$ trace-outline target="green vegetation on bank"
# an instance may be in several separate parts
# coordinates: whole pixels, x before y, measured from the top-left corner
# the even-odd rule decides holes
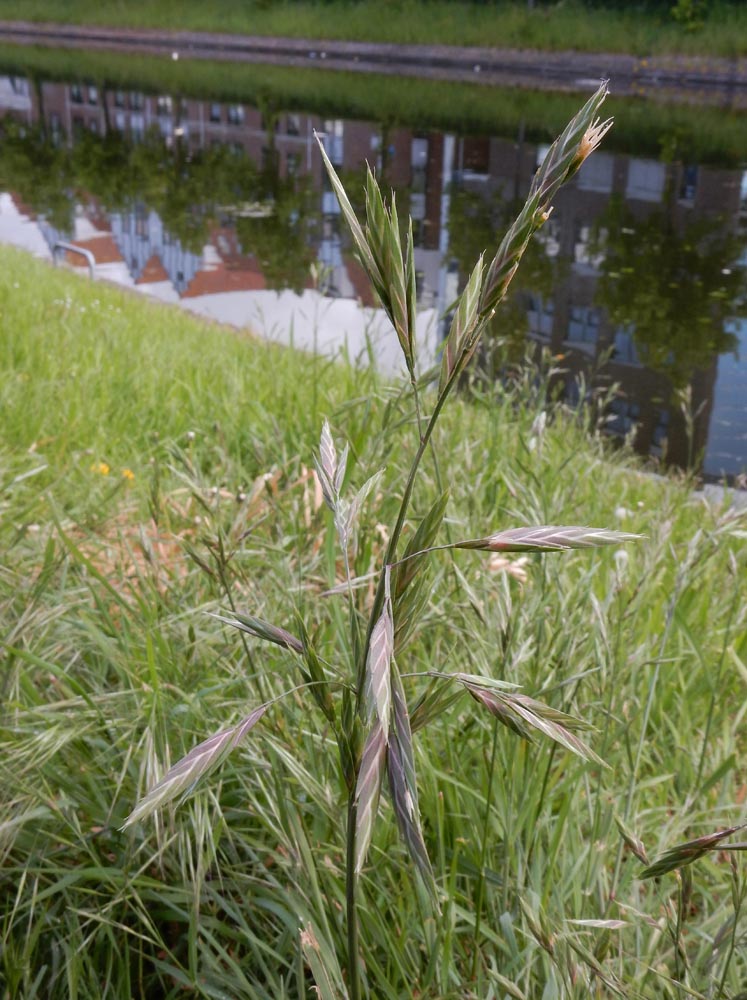
[[[538,2],[531,7],[523,0],[501,0],[491,3],[449,2],[445,0],[372,0],[320,2],[275,2],[271,0],[237,3],[219,0],[207,5],[196,0],[128,0],[127,4],[94,0],[25,0],[21,6],[13,0],[0,0],[0,19],[131,27],[223,32],[274,36],[404,43],[421,43],[587,51],[630,52],[634,54],[679,53],[731,56],[747,53],[747,11],[743,4],[692,0],[657,4],[635,3],[606,7],[580,2]]]
[[[37,83],[46,80],[96,82],[102,90],[120,88],[249,104],[274,110],[304,110],[326,116],[382,122],[382,126],[439,129],[459,134],[522,135],[529,141],[547,141],[557,134],[579,103],[574,94],[547,93],[462,83],[449,83],[411,78],[404,87],[401,80],[391,76],[196,60],[165,61],[161,58],[0,45],[0,72],[28,76]],[[615,119],[615,128],[608,137],[607,148],[628,152],[634,147],[639,153],[724,166],[741,166],[747,146],[747,116],[740,112],[697,106],[663,106],[649,100],[615,99],[614,84],[607,107]]]
[[[238,639],[204,613],[232,606],[291,627],[289,603],[303,616],[323,651],[330,638],[325,591],[338,577],[331,520],[307,471],[323,418],[351,445],[350,482],[359,486],[370,470],[386,466],[386,486],[366,504],[355,573],[375,567],[413,448],[413,413],[399,392],[372,374],[275,348],[60,272],[4,248],[0,252],[0,551],[0,705],[0,978],[8,998],[169,997],[295,998],[309,995],[315,954],[345,953],[340,777],[327,738],[300,695],[280,714],[270,713],[220,772],[221,781],[155,822],[121,833],[119,827],[143,790],[183,751],[293,683],[286,651]],[[651,479],[623,452],[611,454],[583,416],[551,403],[545,378],[518,374],[508,386],[480,386],[445,412],[436,445],[450,484],[449,528],[470,533],[541,522],[618,526],[647,536],[632,548],[505,561],[482,554],[436,564],[422,634],[399,663],[401,671],[462,670],[499,677],[596,726],[588,740],[610,769],[592,767],[543,742],[523,743],[459,700],[438,724],[416,734],[421,813],[436,880],[446,893],[442,914],[434,915],[420,898],[388,805],[377,825],[360,901],[361,942],[369,995],[394,1000],[417,992],[424,998],[572,996],[568,982],[586,983],[583,995],[666,998],[694,995],[735,996],[747,974],[740,922],[730,923],[744,886],[738,854],[734,876],[724,856],[710,853],[687,871],[693,879],[641,882],[640,840],[651,858],[680,841],[745,821],[743,709],[747,679],[746,517],[697,501],[686,481]],[[424,513],[439,493],[438,473],[427,460],[414,509]]]

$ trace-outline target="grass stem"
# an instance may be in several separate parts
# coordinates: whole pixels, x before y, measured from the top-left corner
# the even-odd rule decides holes
[[[358,917],[356,905],[357,887],[357,875],[355,870],[357,809],[355,798],[355,788],[349,792],[347,815],[346,872],[346,905],[348,986],[349,1000],[360,1000],[361,994],[359,956],[359,938]]]

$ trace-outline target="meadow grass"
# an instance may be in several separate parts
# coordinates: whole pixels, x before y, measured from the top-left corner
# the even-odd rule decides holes
[[[662,12],[657,14],[638,4],[617,10],[594,8],[577,1],[533,8],[517,2],[479,4],[441,0],[386,0],[386,17],[378,0],[319,2],[264,2],[237,4],[219,0],[207,6],[192,0],[162,0],[157,5],[143,1],[101,4],[93,0],[26,0],[21,8],[10,0],[0,0],[0,19],[221,32],[319,39],[346,39],[376,42],[466,45],[600,52],[630,52],[638,55],[676,53],[733,56],[747,52],[747,16],[741,4],[716,3],[696,24],[681,25]]]
[[[341,577],[331,520],[308,470],[323,417],[351,445],[350,480],[358,486],[372,468],[386,467],[386,484],[366,506],[355,572],[377,566],[413,450],[413,415],[400,390],[373,374],[272,347],[66,274],[4,248],[0,253],[0,552],[1,683],[0,974],[4,997],[308,997],[319,955],[332,970],[345,950],[343,797],[330,734],[299,694],[266,719],[219,772],[219,781],[146,826],[119,831],[139,796],[183,751],[293,684],[287,652],[232,633],[203,612],[238,608],[293,629],[293,606],[329,656],[338,598],[320,596]],[[552,403],[550,375],[517,370],[504,385],[473,384],[445,413],[436,433],[439,470],[426,458],[413,509],[424,514],[449,476],[448,530],[463,537],[534,522],[615,525],[647,536],[633,547],[501,561],[481,552],[435,561],[422,632],[399,663],[403,672],[462,670],[501,678],[597,727],[587,740],[610,767],[590,765],[545,742],[521,743],[464,696],[416,739],[421,813],[444,910],[435,915],[414,879],[389,806],[383,806],[364,873],[359,913],[365,989],[373,997],[632,997],[735,996],[747,973],[744,948],[736,947],[721,984],[731,943],[744,937],[733,923],[732,876],[727,857],[713,853],[691,868],[692,880],[640,881],[643,864],[620,837],[616,817],[652,858],[673,844],[745,820],[744,693],[747,676],[746,518],[698,500],[687,479],[653,478],[625,451],[611,452],[587,416]],[[423,690],[424,678],[404,677],[410,694]]]

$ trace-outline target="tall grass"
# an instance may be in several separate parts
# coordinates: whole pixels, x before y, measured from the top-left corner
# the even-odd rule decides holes
[[[382,563],[366,576],[354,574],[359,524],[365,503],[383,477],[376,471],[349,499],[345,494],[349,443],[339,455],[328,423],[324,423],[314,467],[322,496],[334,519],[334,536],[345,567],[339,589],[347,592],[347,622],[337,627],[335,648],[322,657],[301,616],[296,615],[298,636],[257,616],[237,613],[216,618],[242,632],[296,654],[299,683],[284,694],[264,700],[240,721],[222,729],[190,751],[152,787],[128,816],[125,827],[143,820],[190,791],[205,774],[214,770],[272,709],[291,695],[308,696],[330,728],[341,770],[341,792],[347,797],[345,863],[346,985],[333,949],[321,949],[313,924],[303,927],[302,940],[318,990],[359,1000],[363,993],[358,924],[359,881],[367,860],[385,776],[398,829],[435,911],[440,912],[439,892],[424,839],[419,807],[411,710],[424,726],[455,701],[454,689],[468,693],[517,736],[530,742],[538,733],[589,762],[603,766],[602,760],[575,734],[589,725],[540,701],[512,690],[515,686],[489,674],[464,671],[425,671],[419,679],[435,681],[435,690],[414,702],[407,692],[400,666],[403,650],[416,631],[426,598],[429,555],[462,549],[496,552],[540,552],[618,544],[640,537],[629,533],[584,527],[523,526],[442,544],[439,538],[448,503],[448,490],[426,512],[406,544],[400,547],[422,463],[447,400],[465,372],[506,293],[531,238],[549,216],[556,193],[600,143],[612,123],[595,117],[608,91],[603,83],[552,145],[534,179],[525,206],[509,228],[488,267],[480,257],[457,303],[443,349],[438,386],[426,416],[420,383],[434,378],[421,373],[415,348],[416,296],[413,229],[411,219],[403,242],[394,196],[387,204],[370,169],[367,174],[365,229],[357,218],[320,139],[319,148],[361,264],[397,337],[409,378],[417,441],[395,518],[385,530],[387,541]],[[373,600],[357,601],[353,589],[376,578]]]
[[[0,251],[2,398],[0,517],[3,716],[0,839],[2,974],[7,997],[301,997],[326,974],[339,991],[347,930],[339,768],[330,750],[331,727],[297,694],[266,716],[208,786],[179,810],[167,810],[145,838],[118,831],[137,796],[196,742],[292,686],[286,649],[238,637],[201,611],[239,610],[293,628],[290,602],[329,663],[345,597],[320,595],[341,580],[332,513],[324,507],[308,465],[322,417],[351,444],[348,477],[358,487],[366,469],[387,466],[387,481],[404,483],[412,456],[414,414],[407,396],[368,373],[273,349]],[[358,913],[365,986],[376,997],[630,996],[736,995],[747,973],[731,889],[740,880],[716,852],[699,859],[689,886],[641,881],[640,841],[650,858],[681,841],[744,821],[742,722],[747,653],[744,517],[695,499],[688,481],[652,479],[625,453],[610,454],[583,414],[567,412],[549,396],[552,361],[541,373],[514,371],[502,385],[481,384],[446,408],[433,435],[440,465],[425,456],[413,505],[415,521],[436,503],[448,469],[450,537],[478,537],[487,525],[615,522],[648,538],[635,547],[548,558],[475,554],[435,562],[404,674],[460,670],[512,683],[597,727],[588,739],[610,768],[592,766],[547,743],[523,744],[463,699],[444,707],[439,726],[418,729],[415,741],[423,835],[443,904],[437,914],[414,881],[389,808],[385,807],[373,831]],[[378,489],[363,508],[354,573],[360,577],[379,565],[400,503],[396,491]],[[428,692],[430,680],[403,677],[409,693]]]

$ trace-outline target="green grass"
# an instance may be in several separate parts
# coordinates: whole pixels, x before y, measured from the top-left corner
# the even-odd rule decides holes
[[[384,17],[380,1],[343,2],[229,3],[223,0],[207,5],[190,0],[164,0],[156,5],[140,0],[104,4],[91,0],[26,0],[21,8],[10,0],[0,0],[0,19],[159,28],[329,39],[347,39],[382,42],[427,43],[589,51],[631,52],[636,54],[677,53],[729,56],[747,53],[747,14],[742,5],[717,3],[696,28],[678,24],[663,12],[658,15],[639,4],[620,10],[589,9],[579,2],[540,4],[530,11],[524,3],[417,2],[413,0],[386,0]]]
[[[292,661],[284,651],[231,635],[203,612],[235,605],[290,628],[297,609],[329,658],[338,600],[319,596],[338,574],[329,514],[317,506],[307,469],[325,415],[336,437],[350,439],[353,485],[385,466],[380,492],[366,508],[356,573],[375,566],[415,443],[410,404],[376,376],[271,347],[47,267],[5,248],[0,251],[0,636],[0,783],[0,997],[7,998],[169,997],[294,998],[312,995],[299,932],[312,929],[322,951],[344,955],[344,797],[330,739],[300,695],[269,715],[222,769],[219,782],[153,823],[118,833],[127,812],[166,763],[267,696],[295,684]],[[371,997],[476,998],[514,996],[612,996],[592,968],[632,998],[683,998],[673,978],[706,995],[735,996],[747,976],[744,948],[736,947],[721,994],[717,991],[730,943],[731,890],[728,860],[716,853],[696,863],[676,959],[676,878],[639,882],[640,864],[624,846],[613,822],[617,815],[653,855],[679,841],[745,820],[744,692],[747,675],[746,519],[696,501],[687,480],[653,479],[624,451],[611,454],[583,417],[548,402],[547,379],[518,374],[512,388],[480,386],[454,403],[436,433],[440,473],[450,483],[449,531],[468,533],[538,522],[618,526],[647,536],[622,557],[609,550],[530,557],[524,583],[494,569],[482,553],[435,561],[423,633],[398,664],[403,673],[435,669],[491,673],[593,723],[590,743],[611,767],[599,770],[541,742],[522,744],[464,698],[416,738],[423,821],[437,882],[447,894],[442,915],[433,916],[416,883],[385,804],[362,883],[361,929],[366,981]],[[421,513],[437,494],[437,472],[429,461],[414,500]],[[542,440],[532,442],[533,420],[546,407],[552,415]],[[582,925],[577,920],[622,921],[620,926]]]

